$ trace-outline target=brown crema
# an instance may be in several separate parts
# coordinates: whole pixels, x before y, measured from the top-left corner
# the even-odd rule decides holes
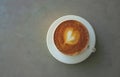
[[[86,48],[88,44],[89,40],[89,35],[88,31],[84,25],[80,22],[75,20],[69,20],[65,21],[59,24],[54,33],[54,42],[58,50],[66,55],[76,55],[80,53],[81,51],[82,53],[82,50]]]

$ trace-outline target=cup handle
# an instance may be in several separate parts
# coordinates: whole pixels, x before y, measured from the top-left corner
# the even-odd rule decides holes
[[[92,52],[94,53],[96,50],[96,48],[92,48],[91,51]]]

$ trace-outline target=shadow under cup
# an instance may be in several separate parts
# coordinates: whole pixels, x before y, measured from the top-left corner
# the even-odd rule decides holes
[[[84,51],[88,46],[89,38],[89,34],[87,28],[80,22],[76,20],[67,20],[62,22],[57,26],[56,30],[55,28],[54,37],[54,43],[57,49],[62,53],[66,55],[70,55],[71,56],[80,54],[81,52],[85,52]]]

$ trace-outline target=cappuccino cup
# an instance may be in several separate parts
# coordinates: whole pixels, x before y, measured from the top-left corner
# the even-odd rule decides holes
[[[87,58],[88,58],[89,55],[96,50],[95,47],[95,43],[96,39],[95,37],[95,33],[92,27],[84,18],[74,15],[65,15],[67,16],[63,16],[54,21],[51,25],[47,33],[47,39],[46,37],[47,46],[49,50],[53,57],[60,61],[61,62],[68,64],[74,64],[80,62],[81,62]]]

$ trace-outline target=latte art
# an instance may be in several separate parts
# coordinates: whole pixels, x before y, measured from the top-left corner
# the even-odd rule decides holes
[[[72,28],[67,28],[64,33],[64,38],[65,44],[68,44],[73,45],[77,43],[79,41],[80,35],[79,31],[76,31]]]
[[[63,53],[67,55],[75,55],[81,53],[79,52],[83,52],[81,51],[86,48],[89,40],[89,36],[88,31],[83,24],[77,21],[73,20],[69,20],[62,22],[56,29],[54,35],[54,42],[58,50]]]

